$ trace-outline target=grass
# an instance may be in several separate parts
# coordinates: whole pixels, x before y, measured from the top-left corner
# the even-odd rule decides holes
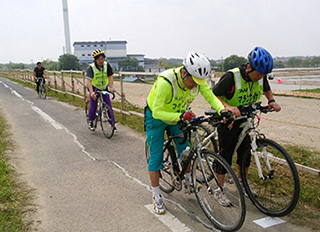
[[[315,88],[317,89],[305,89],[297,90],[295,91],[303,92],[318,93],[320,93],[320,88]]]
[[[29,199],[29,194],[25,187],[17,179],[17,174],[14,169],[9,163],[6,153],[7,150],[11,149],[12,145],[10,142],[10,137],[7,131],[7,127],[1,114],[0,117],[0,231],[12,232],[21,231],[28,231],[28,224],[23,221],[24,214],[27,210]]]
[[[288,220],[295,224],[307,226],[315,229],[320,227],[320,192],[319,177],[303,173],[300,172],[300,181],[301,189],[299,202],[295,210],[288,216]],[[284,145],[285,148],[296,163],[298,163],[318,169],[320,169],[320,151],[316,151],[294,145]],[[140,132],[144,132],[144,122],[143,118],[133,115],[127,115],[124,120],[121,113],[115,112],[115,115],[118,122]],[[60,101],[64,101],[79,107],[84,107],[84,99],[74,98],[70,95],[66,95],[52,91],[48,91],[48,95],[53,97]],[[126,104],[126,110],[130,110],[142,113],[144,109]],[[15,79],[9,78],[10,79],[28,87],[35,88],[32,84]],[[121,107],[121,103],[117,101],[113,101],[113,106],[120,109]]]

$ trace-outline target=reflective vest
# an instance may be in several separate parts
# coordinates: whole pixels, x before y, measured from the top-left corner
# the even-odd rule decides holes
[[[92,85],[97,88],[102,90],[106,88],[109,82],[109,79],[107,73],[107,62],[104,62],[103,68],[104,69],[100,70],[96,67],[95,63],[91,63],[90,65],[93,71],[93,74]]]
[[[233,73],[233,74],[235,86],[235,91],[233,96],[229,101],[225,96],[221,96],[223,100],[229,104],[231,106],[237,106],[246,105],[250,103],[255,102],[260,100],[263,94],[263,79],[261,79],[257,82],[246,82],[242,76],[239,68],[235,68],[228,71]]]
[[[178,67],[180,68],[170,69],[160,73],[155,82],[147,99],[148,106],[152,112],[154,103],[155,95],[155,90],[157,87],[157,82],[162,78],[166,80],[166,81],[170,83],[170,88],[171,88],[168,92],[172,92],[171,99],[162,106],[162,109],[167,112],[171,112],[180,113],[186,112],[187,108],[187,105],[190,105],[199,92],[199,86],[196,88],[190,90],[186,88],[186,90],[182,90],[179,82],[182,83],[181,72],[180,72],[183,67]],[[165,121],[166,123],[171,124],[176,124],[176,121]]]

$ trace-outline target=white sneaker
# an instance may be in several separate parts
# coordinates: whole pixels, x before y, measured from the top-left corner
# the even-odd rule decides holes
[[[232,204],[230,200],[229,200],[227,196],[223,191],[222,193],[219,187],[218,189],[214,190],[214,198],[219,201],[218,202],[219,204],[225,207],[229,207],[233,205]]]
[[[239,182],[241,186],[243,193],[247,198],[248,196],[248,195],[244,187],[244,185],[241,179],[239,179]],[[256,198],[257,196],[257,195],[255,191],[249,186],[249,188],[252,193]]]
[[[165,212],[165,207],[163,202],[163,198],[161,194],[153,196],[152,201],[153,205],[153,209],[156,214],[164,214]]]

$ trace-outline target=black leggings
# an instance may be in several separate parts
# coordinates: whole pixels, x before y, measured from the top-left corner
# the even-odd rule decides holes
[[[240,124],[244,121],[240,120],[239,121],[235,121],[235,122],[231,130],[228,129],[225,125],[226,124],[221,124],[218,128],[219,149],[219,153],[230,165],[232,164],[232,160],[233,152],[238,141],[238,138],[243,128],[239,128]],[[243,157],[245,153],[250,147],[251,141],[249,135],[247,134],[245,138],[236,152],[237,152],[237,164],[240,165]],[[226,170],[220,166],[218,164],[217,167],[216,172],[220,174],[225,174]],[[250,157],[245,161],[245,166],[248,167],[250,166]]]
[[[36,89],[37,93],[39,93],[39,89],[41,81],[42,78],[45,85],[45,79],[40,77],[41,78],[37,77],[38,79],[36,81],[37,86]]]

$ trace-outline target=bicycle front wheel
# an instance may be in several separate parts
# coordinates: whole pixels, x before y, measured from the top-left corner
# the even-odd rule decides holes
[[[106,138],[110,139],[114,134],[115,127],[115,123],[111,115],[112,115],[112,111],[110,106],[108,104],[104,104],[101,111],[101,121],[100,119],[101,126],[103,133],[104,134]],[[110,114],[110,118],[109,116]]]
[[[41,84],[40,95],[41,98],[46,99],[46,88],[44,84]]]
[[[216,153],[208,150],[203,150],[201,153],[201,160],[198,156],[194,161],[192,171],[193,183],[195,183],[195,191],[196,197],[200,206],[207,217],[214,225],[216,227],[224,231],[237,231],[243,224],[245,217],[246,210],[245,205],[245,200],[238,179],[229,164],[220,156]],[[216,172],[219,168],[224,168],[229,179],[224,182],[223,187],[219,182]],[[228,205],[224,204],[226,197],[230,201]]]
[[[270,216],[279,217],[289,214],[295,207],[298,201],[300,189],[299,178],[296,168],[291,158],[283,147],[271,140],[267,139],[257,139],[257,161],[254,157],[251,148],[246,153],[242,161],[241,170],[244,186],[250,199],[257,208],[262,212]],[[248,175],[245,175],[245,162],[251,159],[251,163],[248,171]],[[257,165],[260,164],[263,177],[259,177]]]

